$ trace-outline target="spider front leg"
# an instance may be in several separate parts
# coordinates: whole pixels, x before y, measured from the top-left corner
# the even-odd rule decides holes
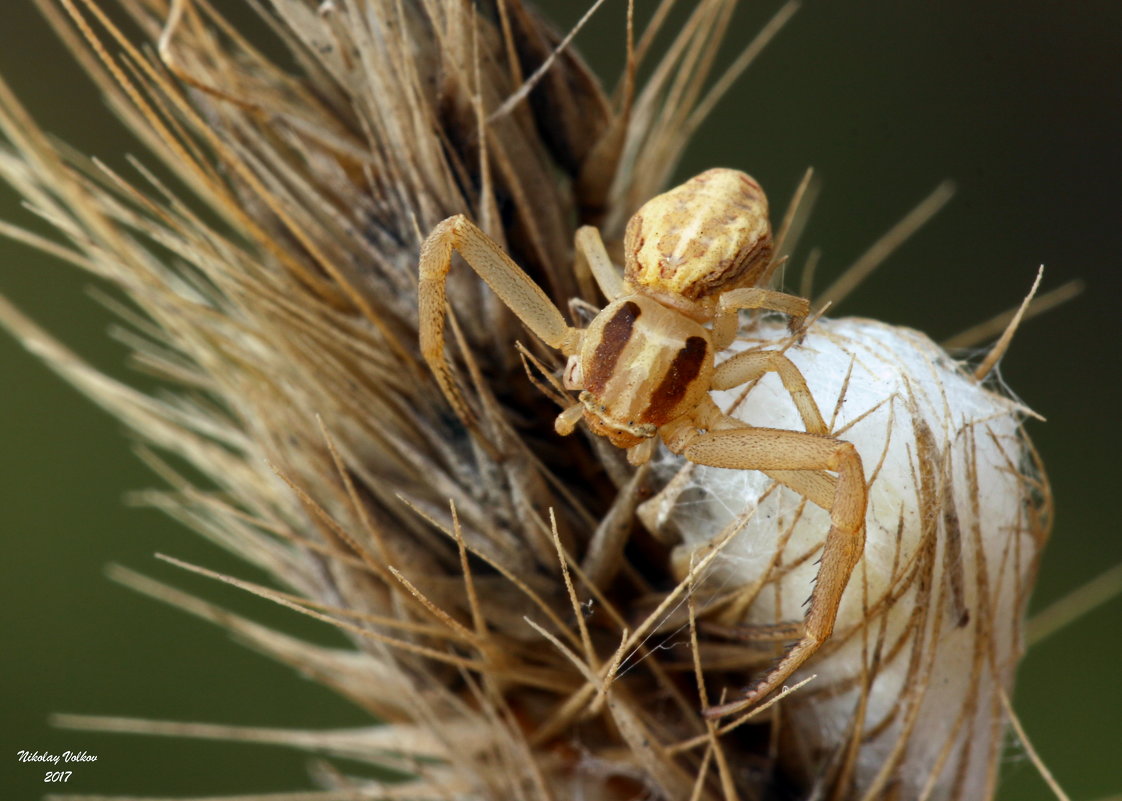
[[[842,596],[854,568],[863,553],[865,534],[864,526],[867,492],[861,458],[852,444],[832,437],[795,431],[747,427],[714,431],[697,436],[681,452],[691,462],[714,467],[784,472],[786,484],[826,509],[830,513],[831,526],[826,538],[801,638],[741,699],[705,710],[706,717],[719,718],[749,707],[780,686],[831,636]],[[836,471],[837,478],[832,497],[827,504],[813,488],[813,478],[822,470]],[[808,478],[808,485],[803,492],[797,477],[800,473]]]
[[[727,291],[720,296],[718,311],[713,323],[714,344],[719,350],[729,346],[735,338],[738,328],[738,310],[760,309],[779,312],[790,316],[790,329],[795,330],[809,313],[809,300],[782,292],[756,287],[745,287]]]
[[[451,367],[445,356],[446,277],[450,269],[453,251],[457,251],[515,315],[543,342],[569,356],[577,351],[581,332],[567,324],[561,313],[545,293],[494,241],[463,215],[455,215],[438,224],[422,244],[420,252],[419,309],[419,330],[422,355],[434,374],[445,396],[462,419],[471,422],[474,416],[454,378]]]
[[[809,390],[802,372],[788,357],[777,351],[743,351],[721,363],[715,370],[711,386],[715,390],[727,390],[760,378],[769,372],[778,373],[783,385],[795,404],[807,432],[824,436],[828,431],[820,411]]]

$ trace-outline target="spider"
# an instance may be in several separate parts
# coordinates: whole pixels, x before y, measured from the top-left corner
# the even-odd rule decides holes
[[[645,203],[629,221],[625,231],[623,276],[616,272],[597,229],[586,225],[577,231],[574,243],[609,302],[583,330],[570,326],[542,289],[488,236],[462,214],[448,218],[435,227],[420,248],[420,347],[446,398],[466,421],[474,418],[444,355],[447,276],[455,250],[536,337],[568,358],[563,377],[565,389],[579,391],[578,401],[561,412],[554,427],[567,436],[583,418],[590,430],[625,450],[632,465],[651,458],[658,441],[692,462],[713,467],[762,471],[829,512],[831,523],[801,634],[795,643],[740,699],[705,710],[708,717],[720,717],[749,707],[781,685],[831,636],[842,595],[863,549],[866,487],[861,458],[852,444],[831,436],[801,372],[784,354],[774,351],[747,350],[716,363],[715,356],[735,340],[740,309],[771,310],[799,321],[810,312],[805,299],[757,286],[767,278],[773,251],[766,196],[756,181],[740,171],[714,168]],[[722,412],[709,394],[755,381],[769,372],[776,372],[799,412],[805,431],[753,427]]]

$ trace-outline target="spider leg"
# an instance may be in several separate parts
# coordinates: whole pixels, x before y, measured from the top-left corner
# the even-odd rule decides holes
[[[622,295],[624,291],[622,277],[610,260],[598,229],[592,226],[583,226],[576,232],[574,241],[576,250],[586,261],[599,288],[609,302]]]
[[[817,404],[810,393],[802,373],[789,358],[777,351],[744,351],[719,364],[714,373],[711,386],[715,390],[726,390],[755,380],[770,372],[777,373],[798,410],[806,431],[812,434],[825,435],[829,432]]]
[[[541,288],[486,234],[463,215],[455,215],[438,224],[422,244],[420,252],[419,309],[420,345],[423,357],[433,372],[445,396],[462,419],[469,421],[474,418],[444,354],[446,303],[446,278],[450,269],[453,251],[457,251],[515,315],[544,343],[568,356],[576,351],[581,331],[568,325],[561,313]]]
[[[727,390],[756,379],[769,372],[776,372],[797,408],[805,428],[811,434],[827,436],[829,432],[816,402],[809,391],[802,372],[782,353],[775,351],[748,351],[736,355],[717,366],[711,382],[712,389]],[[744,423],[726,415],[708,398],[690,417],[664,427],[663,438],[671,452],[680,453],[698,436],[697,429],[713,430],[745,427]],[[789,470],[763,470],[768,476],[798,493],[822,508],[829,508],[836,492],[837,479],[823,471]],[[671,484],[666,486],[645,508],[660,510],[652,520],[663,518],[682,489]]]
[[[829,431],[823,419],[818,406],[808,388],[802,372],[783,353],[775,351],[749,351],[735,355],[717,367],[712,383],[712,389],[726,390],[754,380],[769,372],[777,373],[800,414],[805,430],[811,434],[828,435]],[[824,472],[792,471],[773,470],[765,472],[770,477],[799,493],[823,508],[828,508],[835,493],[836,480]]]
[[[761,309],[779,312],[787,315],[791,318],[790,327],[794,330],[809,313],[809,301],[801,297],[758,287],[746,287],[727,291],[720,296],[719,307],[713,326],[715,348],[723,349],[733,342],[737,331],[737,314],[738,310]]]
[[[861,458],[851,443],[831,437],[795,431],[747,427],[715,431],[697,436],[682,451],[685,457],[694,463],[723,468],[786,471],[785,478],[794,479],[794,471],[811,471],[804,474],[810,476],[822,470],[837,471],[837,478],[833,496],[825,507],[830,514],[831,526],[826,538],[802,636],[788,652],[741,699],[705,710],[708,718],[719,718],[749,707],[780,686],[831,636],[842,596],[854,568],[863,553],[865,533],[864,526],[867,492]],[[798,489],[798,479],[783,482]]]

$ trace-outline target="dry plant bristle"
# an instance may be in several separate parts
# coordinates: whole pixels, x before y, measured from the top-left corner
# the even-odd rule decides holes
[[[687,547],[660,541],[666,520],[682,525],[678,494],[697,488],[692,467],[639,468],[596,436],[554,437],[560,357],[526,338],[514,315],[468,270],[452,270],[448,289],[455,370],[479,419],[468,426],[447,404],[418,351],[417,251],[423,236],[449,215],[465,214],[502,245],[561,309],[599,304],[587,265],[573,267],[573,236],[579,225],[597,225],[613,253],[636,206],[665,187],[702,118],[798,8],[787,2],[721,75],[714,75],[718,45],[734,13],[735,0],[702,0],[683,10],[677,31],[663,31],[674,3],[664,0],[638,33],[632,7],[620,39],[628,58],[614,95],[603,90],[564,36],[521,0],[270,1],[254,5],[285,58],[268,55],[205,0],[120,0],[116,9],[141,33],[134,42],[117,27],[103,0],[36,0],[117,113],[148,149],[126,174],[67,150],[44,135],[0,81],[0,173],[56,231],[57,242],[6,224],[0,230],[103,278],[136,366],[167,384],[150,396],[101,374],[0,298],[0,320],[58,372],[129,425],[143,443],[139,454],[171,488],[138,495],[273,577],[280,590],[160,557],[335,627],[350,639],[350,650],[314,646],[119,566],[112,578],[209,621],[340,693],[381,725],[320,732],[59,715],[63,727],[273,743],[388,768],[412,777],[395,784],[318,767],[318,790],[252,798],[332,801],[345,798],[526,799],[769,799],[810,791],[829,798],[899,798],[927,680],[938,667],[925,638],[909,656],[902,641],[941,632],[938,610],[985,602],[987,589],[935,564],[957,533],[945,500],[959,485],[942,472],[962,441],[1000,436],[1021,506],[1017,523],[1035,538],[999,576],[1021,582],[992,596],[1019,615],[1047,524],[1047,485],[1020,451],[1019,406],[933,434],[913,425],[915,494],[944,521],[912,552],[902,546],[889,592],[864,598],[864,623],[848,620],[823,654],[861,650],[862,674],[798,682],[741,718],[721,725],[702,717],[704,706],[725,701],[797,625],[754,620],[744,645],[730,646],[722,635],[779,597],[779,585],[814,561],[816,545],[790,559],[783,551],[807,504],[791,511],[764,575],[745,586],[711,584],[756,518],[744,503]],[[856,713],[813,759],[779,748],[801,703],[856,689]],[[869,251],[827,295],[840,297],[947,199],[943,185]],[[864,727],[880,709],[870,700],[879,660],[908,664],[901,713],[874,732]],[[816,189],[809,172],[780,228],[776,271],[795,246]],[[869,367],[856,345],[840,370],[831,428],[839,437],[868,420],[842,409],[850,379]],[[970,696],[955,732],[1005,724],[986,697]],[[895,632],[899,600],[923,581],[933,611]],[[971,663],[1004,687],[1017,637]],[[792,477],[776,470],[752,503],[781,499]],[[804,480],[818,499],[832,492],[834,478],[823,472]],[[863,415],[908,412],[901,393]],[[755,324],[744,331],[745,348],[773,336]],[[866,741],[882,741],[897,736],[874,766]],[[807,326],[812,340],[833,329],[816,316]],[[989,770],[997,763],[992,735],[981,745]],[[942,752],[920,782],[955,761]],[[968,798],[963,779],[947,799]],[[801,350],[789,336],[778,350]]]

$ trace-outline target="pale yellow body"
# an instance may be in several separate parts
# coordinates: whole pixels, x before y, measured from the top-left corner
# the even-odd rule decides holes
[[[801,373],[783,354],[773,351],[745,351],[717,365],[714,357],[735,338],[739,309],[767,309],[801,320],[808,312],[807,300],[756,286],[767,274],[773,251],[766,196],[753,178],[735,170],[713,169],[642,205],[627,225],[622,279],[610,260],[596,229],[585,227],[576,232],[576,248],[610,302],[583,331],[569,326],[553,302],[491,239],[460,214],[435,227],[421,247],[419,295],[421,351],[447,398],[465,422],[474,426],[474,416],[444,355],[445,283],[455,249],[527,327],[545,343],[566,355],[565,388],[580,391],[579,401],[558,415],[557,432],[568,435],[582,417],[592,431],[626,450],[635,465],[649,459],[658,440],[693,462],[718,467],[761,470],[830,512],[832,521],[801,639],[742,699],[706,711],[716,717],[747,707],[778,687],[831,635],[841,596],[863,548],[866,487],[861,459],[851,444],[831,437]],[[708,396],[711,389],[728,389],[751,381],[769,372],[777,372],[798,409],[806,431],[756,428],[723,414]]]
[[[741,172],[717,169],[708,171],[644,204],[630,220],[626,230],[624,245],[627,260],[624,276],[629,284],[666,297],[702,302],[727,288],[756,285],[772,254],[768,206],[764,192],[753,179]]]
[[[566,389],[583,389],[580,399],[586,410],[585,416],[597,432],[607,436],[619,447],[628,448],[654,436],[659,428],[693,410],[707,395],[714,368],[714,354],[709,332],[699,323],[645,296],[636,294],[619,298],[603,310],[585,330],[580,353],[572,357],[573,368],[566,377]]]

